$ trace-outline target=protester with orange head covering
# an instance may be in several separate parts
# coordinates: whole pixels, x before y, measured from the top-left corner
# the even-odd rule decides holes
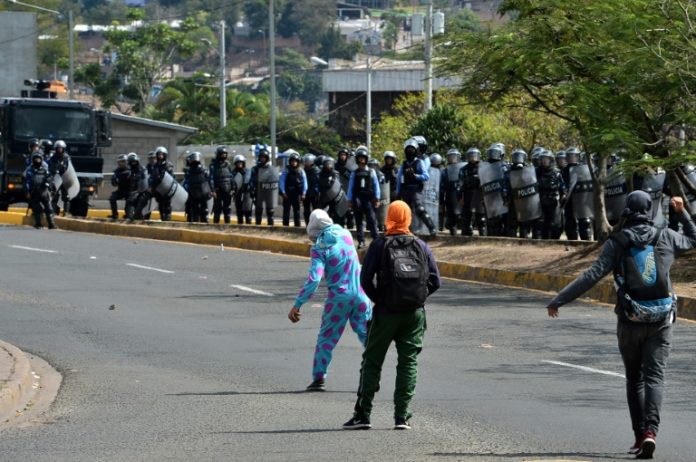
[[[426,323],[424,305],[427,297],[440,287],[439,271],[431,251],[425,243],[410,233],[411,215],[410,207],[404,201],[396,201],[389,205],[386,223],[386,236],[373,240],[364,258],[360,281],[362,287],[367,295],[375,304],[362,363],[360,382],[354,416],[344,424],[343,429],[371,429],[370,417],[374,395],[379,386],[381,371],[386,354],[392,342],[396,345],[398,360],[394,397],[395,409],[395,429],[409,429],[410,410],[409,405],[415,393],[417,370],[417,356],[421,352]]]

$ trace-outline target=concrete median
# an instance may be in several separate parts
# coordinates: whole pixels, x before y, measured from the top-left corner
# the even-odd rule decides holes
[[[0,423],[4,423],[16,416],[23,409],[29,398],[33,393],[33,379],[30,361],[24,353],[13,345],[0,341]]]
[[[221,245],[246,250],[262,251],[307,257],[311,246],[308,241],[288,240],[275,237],[265,237],[237,232],[224,232],[216,230],[196,230],[196,226],[188,227],[154,224],[129,224],[85,219],[55,218],[60,229],[81,232],[209,245]],[[548,292],[557,292],[575,278],[570,276],[536,272],[525,272],[482,267],[447,261],[437,261],[442,276],[454,279]],[[603,281],[586,294],[587,298],[602,303],[613,304],[616,299],[613,284]],[[678,300],[680,317],[696,321],[696,299],[683,297]],[[31,225],[30,217],[10,212],[0,212],[0,223],[15,225]],[[261,227],[268,232],[269,227]],[[466,238],[470,240],[477,238]]]

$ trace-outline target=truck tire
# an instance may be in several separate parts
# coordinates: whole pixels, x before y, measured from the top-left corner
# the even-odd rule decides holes
[[[80,195],[72,200],[71,199],[70,206],[70,212],[73,216],[80,217],[86,217],[88,213],[89,206],[89,202],[88,197],[84,197]]]

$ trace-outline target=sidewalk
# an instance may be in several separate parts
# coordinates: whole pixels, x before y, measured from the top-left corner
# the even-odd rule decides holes
[[[34,393],[34,379],[30,362],[26,355],[19,349],[7,343],[0,341],[0,424],[1,424],[22,413],[26,403]]]

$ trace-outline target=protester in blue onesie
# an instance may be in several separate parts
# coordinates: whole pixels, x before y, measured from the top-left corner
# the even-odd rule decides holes
[[[325,391],[325,381],[333,350],[338,342],[348,321],[364,346],[367,336],[367,324],[371,317],[372,311],[369,300],[360,285],[360,264],[350,232],[335,224],[324,210],[318,209],[312,212],[307,230],[310,238],[315,243],[311,250],[311,263],[308,277],[288,315],[291,322],[295,323],[299,321],[301,316],[300,309],[312,296],[318,287],[322,277],[326,278],[328,294],[324,306],[321,325],[315,350],[313,368],[313,382],[308,386],[307,391]]]

